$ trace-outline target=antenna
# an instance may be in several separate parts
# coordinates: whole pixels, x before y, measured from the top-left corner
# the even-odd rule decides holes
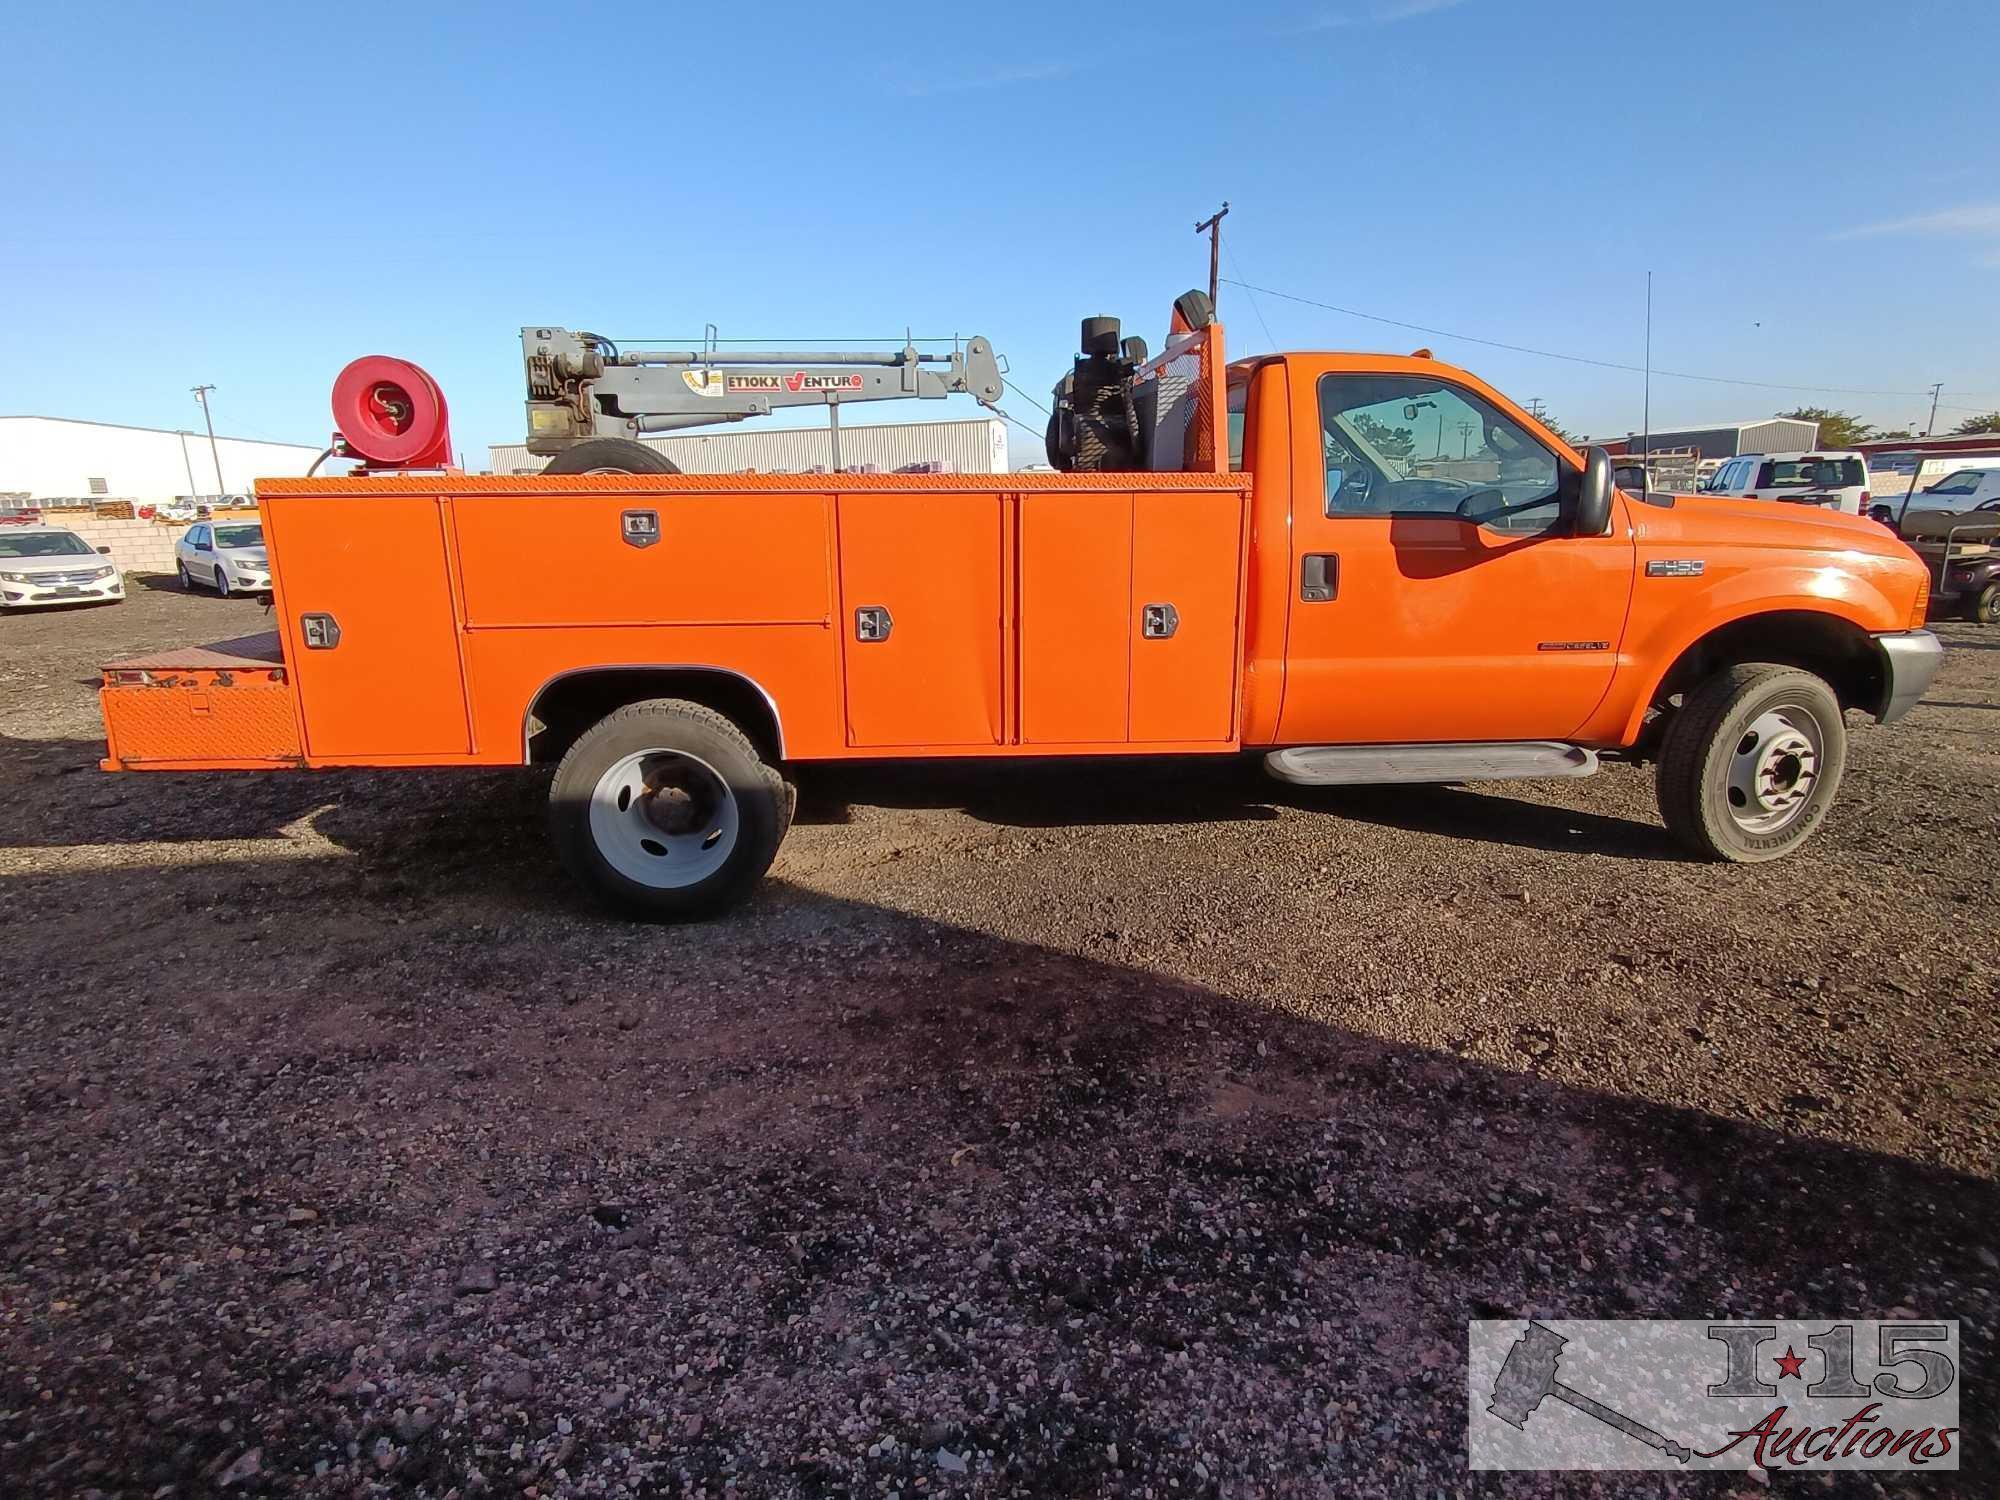
[[[1642,452],[1646,455],[1645,464],[1646,481],[1649,489],[1651,485],[1650,445],[1650,355],[1652,320],[1652,288],[1653,274],[1649,269],[1647,273],[1645,315],[1645,365],[1642,416],[1643,440]]]

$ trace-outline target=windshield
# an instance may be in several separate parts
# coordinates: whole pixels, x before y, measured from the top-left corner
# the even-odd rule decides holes
[[[0,557],[31,558],[94,555],[93,550],[81,537],[67,531],[7,533],[0,530]]]
[[[261,526],[256,524],[240,524],[236,525],[218,525],[215,529],[215,545],[222,548],[235,548],[264,546],[264,537]]]
[[[1976,492],[1981,482],[1983,472],[1976,470],[1961,472],[1926,489],[1924,493],[1932,495],[1970,495]]]
[[[1866,482],[1863,462],[1859,459],[1804,458],[1799,460],[1774,461],[1766,465],[1757,488],[1825,488],[1863,486]]]

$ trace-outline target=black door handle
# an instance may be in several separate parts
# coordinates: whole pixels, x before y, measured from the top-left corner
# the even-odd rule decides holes
[[[1329,602],[1337,597],[1339,581],[1339,559],[1337,554],[1327,553],[1306,554],[1302,561],[1300,596],[1302,602]]]

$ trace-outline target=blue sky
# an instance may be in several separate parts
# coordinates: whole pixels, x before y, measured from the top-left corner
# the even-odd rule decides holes
[[[332,377],[351,356],[382,351],[418,360],[444,385],[467,460],[521,433],[518,327],[545,321],[631,339],[721,333],[787,341],[984,332],[1037,400],[1065,368],[1081,315],[1110,311],[1158,347],[1171,297],[1207,275],[1193,222],[1229,198],[1224,274],[1316,301],[1502,342],[1638,365],[1647,270],[1654,272],[1654,366],[1777,384],[1906,393],[1945,383],[1939,426],[2000,405],[2000,133],[1983,62],[2000,53],[2000,5],[1507,3],[1503,0],[1324,0],[1266,6],[618,5],[72,5],[23,7],[0,50],[0,271],[12,357],[0,365],[0,411],[198,427],[190,385],[213,381],[218,429],[231,435],[321,441]],[[1231,349],[1431,347],[1580,430],[1614,435],[1640,423],[1640,376],[1410,332],[1225,285]],[[1804,402],[1846,408],[1886,426],[1924,419],[1928,400],[1654,378],[1654,425],[1755,416]],[[966,398],[907,414],[976,415]],[[904,416],[880,405],[849,421]]]

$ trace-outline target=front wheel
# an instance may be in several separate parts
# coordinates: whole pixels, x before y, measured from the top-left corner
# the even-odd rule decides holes
[[[225,565],[217,563],[214,570],[214,587],[219,597],[226,599],[231,596],[231,589]]]
[[[1695,852],[1714,859],[1746,863],[1777,859],[1803,843],[1820,825],[1837,792],[1844,769],[1846,741],[1841,707],[1827,682],[1809,672],[1777,664],[1749,663],[1732,666],[1693,689],[1666,730],[1657,775],[1658,800],[1667,829]]]
[[[684,700],[658,699],[628,705],[607,716],[578,739],[561,761],[551,786],[551,828],[559,855],[570,872],[605,902],[627,913],[654,918],[683,918],[712,914],[744,899],[770,865],[790,823],[790,789],[737,725],[712,709]]]

